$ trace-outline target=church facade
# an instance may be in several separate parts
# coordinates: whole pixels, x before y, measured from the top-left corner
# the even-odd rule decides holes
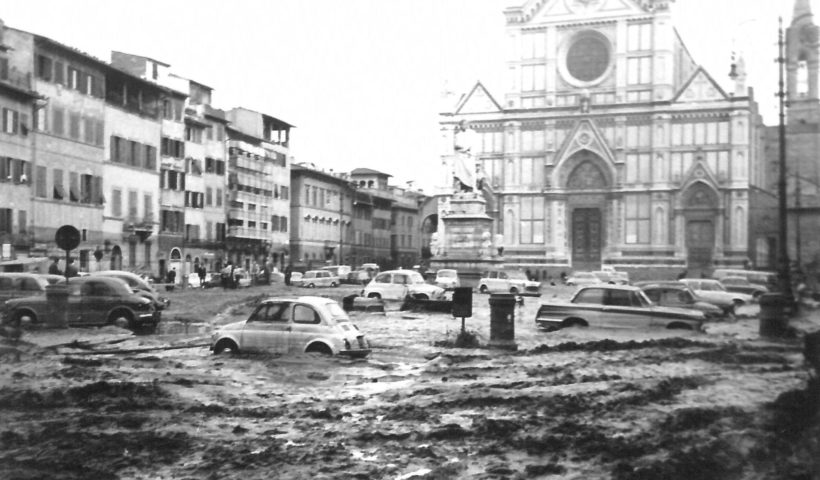
[[[746,88],[743,75],[736,76],[732,91],[726,91],[692,57],[673,25],[673,0],[528,0],[505,11],[508,48],[506,91],[495,97],[479,82],[439,120],[444,145],[452,144],[454,132],[463,121],[476,132],[475,159],[495,230],[502,242],[505,263],[536,271],[599,269],[603,264],[631,270],[663,268],[705,272],[718,267],[742,267],[762,258],[769,262],[770,231],[761,239],[752,226],[758,196],[765,185],[764,128],[751,90]],[[442,175],[439,218],[446,217],[447,198],[453,188]]]

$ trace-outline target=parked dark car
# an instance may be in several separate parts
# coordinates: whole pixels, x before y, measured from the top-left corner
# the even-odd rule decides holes
[[[715,319],[725,316],[724,311],[720,308],[713,304],[702,300],[687,286],[683,284],[673,283],[649,283],[641,285],[641,288],[650,300],[655,304],[666,307],[684,308],[702,311],[707,319]]]
[[[123,279],[133,291],[137,294],[148,298],[154,302],[156,309],[160,311],[165,309],[171,304],[168,298],[161,295],[146,281],[138,275],[131,272],[115,270],[101,271],[91,273],[91,276],[102,276]]]
[[[0,273],[0,303],[10,299],[30,296],[44,293],[46,287],[49,283],[47,279],[40,274],[19,272],[9,273]]]
[[[596,326],[620,328],[626,327],[643,328],[656,326],[670,328],[701,330],[705,317],[703,313],[693,310],[658,306],[648,299],[639,287],[602,284],[580,287],[569,302],[552,302],[542,304],[537,313],[535,321],[538,327],[550,331],[567,327],[579,327]]]
[[[68,288],[67,321],[69,326],[82,325],[114,325],[124,328],[155,327],[160,320],[160,316],[151,300],[134,293],[125,281],[117,278],[98,276],[87,276],[70,278],[66,286],[56,285],[49,288]],[[53,314],[54,302],[49,300],[47,293],[9,300],[3,306],[3,323],[14,325],[41,323],[47,321],[47,316]]]

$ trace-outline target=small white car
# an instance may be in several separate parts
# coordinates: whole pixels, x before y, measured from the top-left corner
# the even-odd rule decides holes
[[[460,287],[460,281],[457,270],[453,269],[440,269],[436,272],[435,285],[440,287],[446,290],[451,290],[455,288]]]
[[[325,270],[311,270],[306,272],[305,272],[301,279],[294,283],[294,285],[310,288],[321,287],[335,287],[339,285],[339,277],[332,274],[332,272]]]
[[[256,308],[247,320],[228,324],[216,330],[212,335],[210,348],[215,355],[229,350],[234,353],[244,351],[280,354],[295,353],[317,353],[329,355],[341,355],[359,358],[367,357],[372,352],[365,336],[351,320],[336,300],[320,297],[304,296],[302,297],[280,297],[266,299]]]
[[[566,285],[572,286],[595,285],[605,283],[601,278],[593,272],[574,272],[566,281]]]
[[[396,300],[402,300],[407,296],[411,296],[417,299],[424,300],[441,300],[444,294],[444,290],[438,286],[427,284],[420,273],[412,270],[389,270],[378,274],[371,280],[365,288],[362,295],[368,298],[372,298]]]
[[[491,270],[484,273],[479,281],[478,288],[481,293],[509,293],[519,295],[527,294],[530,295],[540,295],[540,282],[529,280],[524,272],[519,270]]]

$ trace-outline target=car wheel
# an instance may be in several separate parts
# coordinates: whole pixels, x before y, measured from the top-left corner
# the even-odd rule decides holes
[[[327,355],[329,356],[334,354],[332,350],[327,344],[317,342],[311,344],[305,349],[305,353],[317,353],[323,355]]]
[[[573,328],[588,327],[588,323],[585,320],[577,318],[571,318],[563,321],[563,328]]]
[[[237,345],[233,340],[227,339],[220,339],[216,344],[213,349],[213,354],[217,355],[221,354],[227,350],[231,353],[238,353],[239,349]]]
[[[689,324],[681,322],[674,322],[669,324],[668,324],[666,328],[669,329],[692,330],[694,328]]]
[[[21,311],[15,312],[13,316],[11,321],[10,326],[15,327],[19,327],[25,324],[35,324],[39,321],[36,316],[33,312],[25,310],[26,311]]]
[[[315,288],[315,285],[312,283],[311,283],[306,286],[309,288]]]
[[[518,293],[518,289],[515,287],[511,287],[509,291],[511,293],[509,294],[517,295]]]
[[[412,296],[417,300],[429,300],[429,297],[425,294],[416,294]]]
[[[117,327],[126,329],[132,327],[133,318],[130,312],[123,310],[119,310],[112,313],[108,319],[108,323]]]
[[[330,287],[333,288],[337,287],[337,284],[335,282],[331,282]]]
[[[369,295],[368,293],[368,298],[375,299],[380,299],[382,298],[380,294],[378,293],[370,293]]]
[[[488,289],[486,285],[481,285],[479,289],[480,293],[486,294],[487,292],[488,294]]]

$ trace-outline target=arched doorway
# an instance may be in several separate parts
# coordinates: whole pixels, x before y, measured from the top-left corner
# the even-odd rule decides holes
[[[173,248],[170,252],[168,266],[168,271],[175,270],[177,271],[175,282],[181,281],[182,263],[182,259],[181,250],[178,248]]]
[[[716,218],[719,208],[718,196],[714,190],[702,182],[698,182],[693,185],[685,192],[683,200],[685,224],[685,243],[687,255],[687,269],[690,276],[699,276],[705,273],[711,273],[716,237]]]
[[[122,252],[120,246],[114,246],[111,251],[110,264],[110,270],[122,270]]]
[[[567,209],[569,213],[569,229],[568,233],[571,255],[571,264],[574,270],[597,270],[601,267],[605,233],[605,220],[604,216],[607,198],[606,194],[611,184],[611,174],[605,167],[600,157],[589,151],[581,151],[572,157],[568,176],[565,183],[567,191]]]

